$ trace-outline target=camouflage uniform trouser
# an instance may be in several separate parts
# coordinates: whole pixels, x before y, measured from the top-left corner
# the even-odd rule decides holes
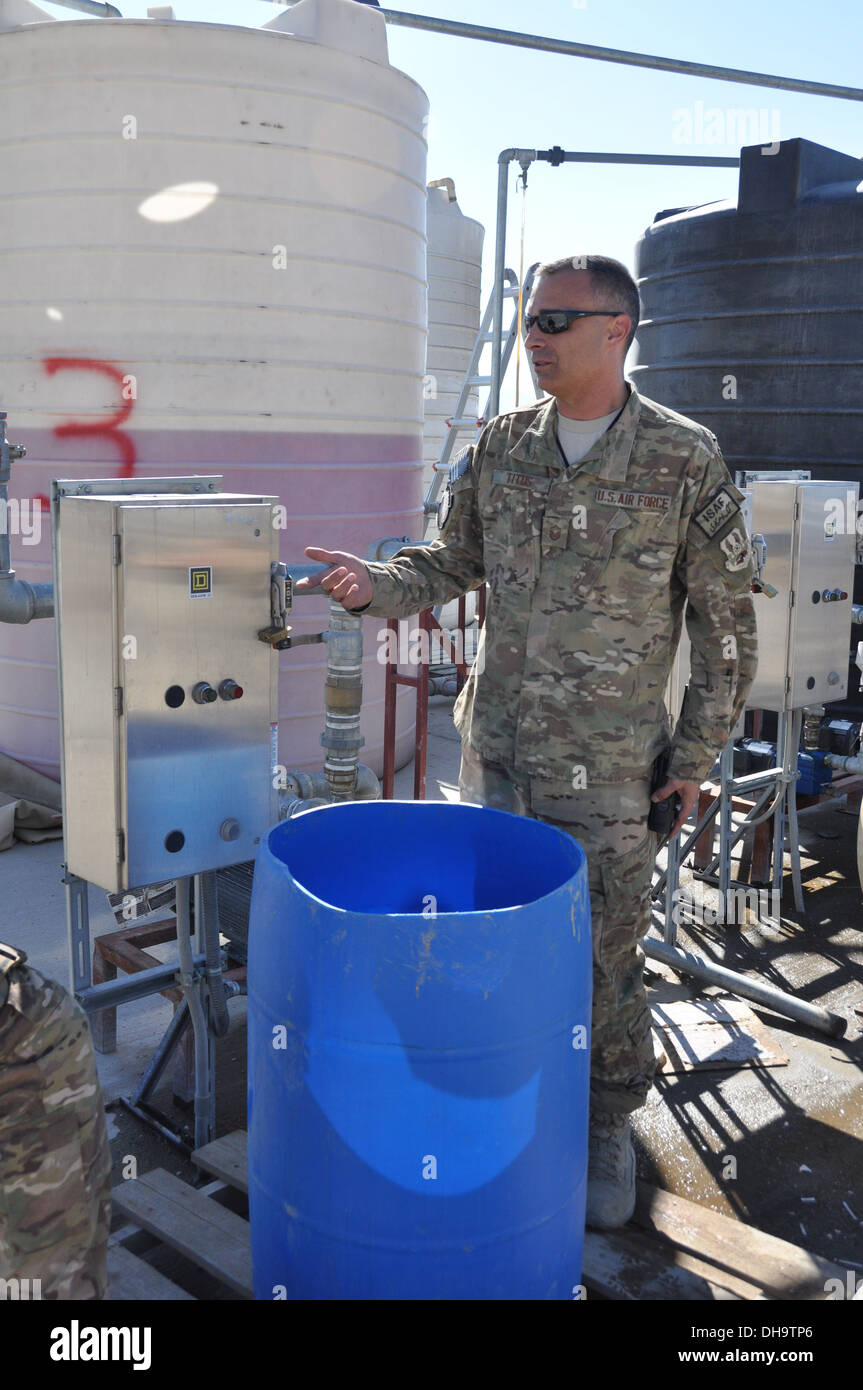
[[[107,1290],[106,1258],[110,1219],[110,1150],[89,1025],[82,1009],[63,988],[26,964],[0,979],[0,1280],[40,1280],[42,1300],[88,1300],[104,1298]]]
[[[578,840],[587,854],[593,942],[593,994],[591,1050],[591,1108],[621,1113],[634,1111],[644,1104],[655,1073],[651,1021],[643,979],[644,955],[639,943],[650,926],[650,886],[656,850],[656,835],[647,829],[649,782],[637,781],[573,792],[568,797],[539,799],[531,790],[530,779],[509,768],[484,761],[468,742],[463,740],[459,785],[460,799],[523,815],[551,824]]]

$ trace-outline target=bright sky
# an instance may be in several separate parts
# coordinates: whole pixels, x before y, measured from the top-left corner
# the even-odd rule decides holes
[[[462,211],[486,226],[483,301],[489,293],[493,260],[498,153],[508,146],[598,151],[737,156],[740,144],[800,136],[859,156],[863,151],[863,103],[672,74],[389,26],[390,61],[420,82],[430,100],[428,178],[453,177]],[[863,8],[843,0],[747,0],[563,0],[394,0],[390,8],[627,50],[851,86],[863,86]],[[566,165],[555,168],[537,162],[529,171],[526,214],[525,263],[581,252],[599,252],[617,257],[633,269],[635,243],[658,210],[734,197],[737,177],[734,169]],[[264,0],[173,0],[176,18],[257,26],[285,8]],[[512,166],[506,263],[518,271],[522,195],[514,190],[518,167]],[[146,16],[148,0],[116,0],[124,16]],[[757,135],[738,137],[742,112],[751,112]],[[71,19],[74,12],[45,5],[58,18]]]

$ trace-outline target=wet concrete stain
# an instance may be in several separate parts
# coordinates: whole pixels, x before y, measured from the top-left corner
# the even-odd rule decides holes
[[[693,1072],[659,1078],[645,1107],[633,1117],[639,1177],[858,1271],[863,1271],[863,908],[856,864],[856,818],[827,807],[808,814],[800,823],[804,912],[794,910],[789,873],[785,873],[781,922],[680,928],[679,945],[845,1016],[848,1022],[845,1038],[828,1037],[758,1005],[749,1005],[790,1057],[787,1068],[744,1067],[734,1072]],[[656,997],[664,997],[674,973],[650,964]],[[692,880],[685,885],[696,899],[711,887]],[[725,991],[707,986],[704,993],[720,997]],[[837,831],[837,838],[819,835],[824,830]],[[685,992],[699,998],[689,981]]]

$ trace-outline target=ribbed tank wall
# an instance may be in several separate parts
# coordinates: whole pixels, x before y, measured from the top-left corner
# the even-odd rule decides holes
[[[634,379],[641,392],[703,423],[716,434],[730,469],[811,469],[813,478],[863,478],[863,161],[803,140],[790,140],[772,154],[762,146],[742,149],[738,200],[660,214],[637,246],[636,269],[643,309]]]
[[[4,346],[1,407],[9,412],[8,437],[29,451],[13,471],[12,499],[49,495],[51,478],[219,472],[228,490],[278,494],[287,512],[280,553],[288,563],[306,563],[305,544],[363,553],[377,537],[422,535],[422,383],[425,367],[426,288],[424,92],[388,64],[383,16],[346,0],[303,0],[278,21],[306,35],[206,24],[143,20],[88,20],[34,25],[0,32],[0,113]],[[0,623],[0,749],[49,775],[59,776],[54,623],[40,620],[20,629]],[[306,646],[281,656],[280,760],[303,770],[320,766],[326,648]],[[381,770],[384,667],[377,661],[379,624],[365,621],[363,760]],[[51,579],[48,514],[38,545],[13,534],[13,563],[20,578]],[[299,599],[291,621],[298,635],[327,627],[326,599]],[[399,695],[397,766],[413,749],[413,691]]]
[[[484,228],[480,223],[464,215],[446,187],[429,187],[428,192],[428,323],[427,378],[424,393],[424,433],[425,487],[430,483],[447,429],[446,420],[453,416],[479,328],[481,316],[481,274]],[[475,417],[479,408],[478,392],[473,390],[464,413]],[[456,448],[473,441],[475,429],[468,429],[457,442]]]

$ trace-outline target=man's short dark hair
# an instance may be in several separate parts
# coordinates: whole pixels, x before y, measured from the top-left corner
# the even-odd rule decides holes
[[[627,352],[633,340],[640,320],[640,304],[637,286],[625,266],[617,260],[599,255],[582,255],[562,258],[540,265],[536,276],[546,276],[569,270],[586,271],[590,277],[591,287],[597,298],[601,297],[609,309],[615,309],[630,316],[631,326],[625,347]]]

